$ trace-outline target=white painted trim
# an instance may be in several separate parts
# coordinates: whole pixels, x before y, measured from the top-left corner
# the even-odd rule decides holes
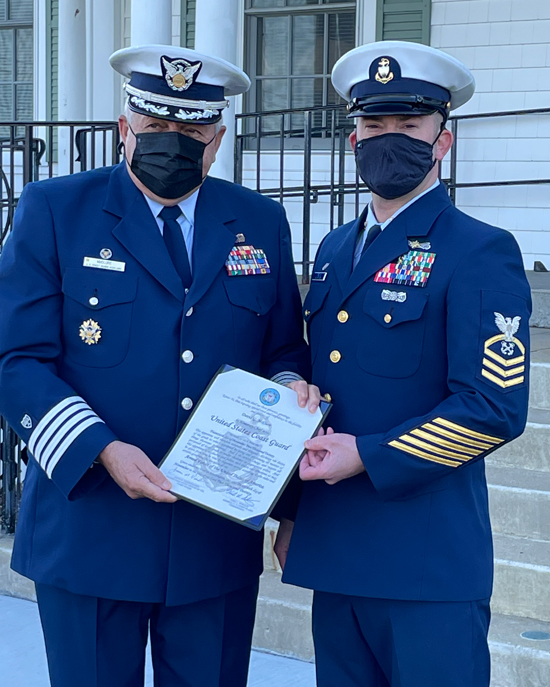
[[[33,118],[36,120],[45,120],[47,117],[47,90],[48,86],[47,79],[47,31],[46,0],[35,0],[34,4],[33,23],[33,61],[34,65],[33,72],[34,76],[33,93]]]
[[[376,28],[377,0],[357,0],[357,30],[356,34],[357,40],[357,46],[376,41]]]

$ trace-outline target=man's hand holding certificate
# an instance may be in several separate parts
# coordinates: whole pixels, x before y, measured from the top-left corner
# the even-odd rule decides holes
[[[255,529],[261,528],[278,498],[290,479],[304,451],[304,442],[316,434],[331,406],[323,401],[314,413],[299,405],[296,391],[242,370],[226,366],[213,380],[159,468],[171,482],[173,494]]]

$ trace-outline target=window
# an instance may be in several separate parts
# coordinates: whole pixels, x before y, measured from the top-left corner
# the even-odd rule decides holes
[[[56,121],[58,117],[58,63],[59,43],[58,39],[59,29],[59,0],[48,0],[46,7],[47,7],[47,61],[46,70],[48,83],[47,96],[47,117],[49,120]]]
[[[181,38],[180,42],[183,47],[194,49],[195,41],[195,22],[196,0],[181,0]]]
[[[430,45],[431,0],[378,0],[377,7],[377,40],[402,40],[422,43],[426,45]]]
[[[334,90],[330,81],[330,72],[335,62],[346,52],[355,47],[356,1],[314,0],[247,0],[246,21],[247,71],[253,81],[246,103],[248,112],[306,108],[343,103]],[[262,125],[264,131],[280,129],[281,116],[263,118]],[[292,115],[291,122],[292,128],[303,126],[303,115]],[[320,111],[314,115],[313,127],[322,125],[323,115]]]
[[[33,119],[33,0],[0,0],[0,120],[9,121],[29,121]]]

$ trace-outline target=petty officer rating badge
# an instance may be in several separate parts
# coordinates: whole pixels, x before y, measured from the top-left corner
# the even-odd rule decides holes
[[[398,258],[397,262],[388,264],[376,273],[374,281],[383,283],[422,287],[426,286],[436,257],[436,253],[412,250]]]
[[[82,340],[85,344],[92,345],[98,343],[101,336],[101,328],[97,322],[91,319],[90,319],[83,322],[80,326],[79,331],[79,335]]]
[[[481,373],[484,378],[492,382],[503,389],[507,389],[525,383],[525,347],[521,341],[514,336],[518,331],[521,321],[521,316],[505,317],[500,312],[494,312],[495,323],[501,334],[493,336],[484,342],[484,347]]]
[[[257,249],[250,245],[240,245],[233,247],[226,261],[225,265],[229,276],[264,274],[269,274],[271,270],[265,252],[261,249]]]

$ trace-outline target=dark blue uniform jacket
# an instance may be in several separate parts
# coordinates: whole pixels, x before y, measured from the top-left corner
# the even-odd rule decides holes
[[[115,438],[138,446],[158,464],[190,414],[181,401],[196,403],[220,365],[226,363],[269,377],[286,370],[308,375],[308,364],[288,224],[281,206],[237,185],[208,177],[202,186],[196,207],[193,259],[193,283],[187,296],[172,264],[153,215],[122,165],[27,185],[21,197],[11,235],[0,260],[0,411],[29,447],[31,458],[25,482],[12,566],[33,580],[79,593],[116,599],[179,604],[223,594],[254,582],[262,570],[262,535],[182,501],[173,505],[130,499],[94,459]],[[271,273],[229,277],[224,264],[240,232],[247,244],[266,251]],[[98,260],[112,252],[108,264],[125,263],[124,272],[83,266],[86,256]],[[85,323],[90,323],[92,342],[87,344]],[[184,350],[194,353],[191,362],[182,360]]]
[[[371,245],[352,274],[352,261],[358,233],[365,217],[337,229],[324,239],[316,258],[314,279],[303,309],[310,336],[314,383],[331,395],[334,405],[328,422],[336,431],[354,435],[367,472],[330,486],[322,482],[305,483],[283,580],[322,591],[381,598],[459,601],[486,598],[491,594],[493,557],[483,457],[521,434],[525,426],[528,402],[530,292],[518,246],[510,233],[482,223],[454,209],[442,184],[398,215]],[[425,276],[405,274],[415,259],[420,261]],[[398,256],[406,256],[401,262],[401,283],[396,282]]]

